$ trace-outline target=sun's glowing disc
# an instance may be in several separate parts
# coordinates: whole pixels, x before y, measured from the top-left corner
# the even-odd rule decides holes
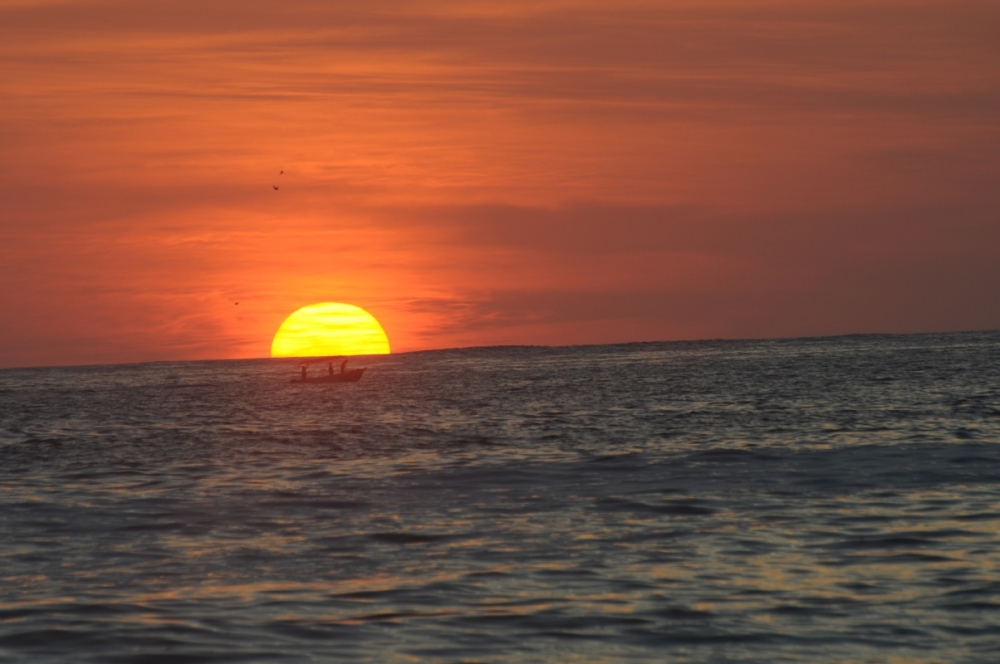
[[[390,350],[387,336],[378,321],[362,308],[348,304],[327,302],[304,306],[288,316],[278,329],[272,341],[271,357],[309,357],[339,355],[361,355],[388,354]]]

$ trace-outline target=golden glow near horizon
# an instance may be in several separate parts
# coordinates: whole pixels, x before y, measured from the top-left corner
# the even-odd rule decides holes
[[[326,302],[302,307],[287,317],[275,334],[271,348],[271,357],[310,357],[336,355],[363,355],[386,354],[390,352],[388,338],[378,321],[364,309],[350,304]]]

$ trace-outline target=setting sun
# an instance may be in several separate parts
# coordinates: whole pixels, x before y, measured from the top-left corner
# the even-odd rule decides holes
[[[361,355],[388,354],[390,350],[387,336],[378,321],[364,309],[350,304],[325,302],[306,306],[288,316],[275,334],[271,348],[271,357],[310,357],[336,355]]]

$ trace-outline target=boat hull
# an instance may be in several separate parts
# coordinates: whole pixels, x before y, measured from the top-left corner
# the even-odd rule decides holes
[[[318,376],[314,377],[298,378],[291,379],[291,383],[295,384],[304,383],[331,383],[358,382],[367,368],[361,368],[359,369],[353,369],[345,372]]]

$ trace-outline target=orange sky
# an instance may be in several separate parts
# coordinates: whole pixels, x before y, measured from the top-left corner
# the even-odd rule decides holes
[[[363,306],[382,322],[394,351],[486,344],[546,344],[1000,328],[1000,2],[990,1],[775,2],[739,1],[340,2],[325,0],[119,2],[0,0],[0,366],[267,356],[272,335],[286,315],[306,304],[335,300]]]

